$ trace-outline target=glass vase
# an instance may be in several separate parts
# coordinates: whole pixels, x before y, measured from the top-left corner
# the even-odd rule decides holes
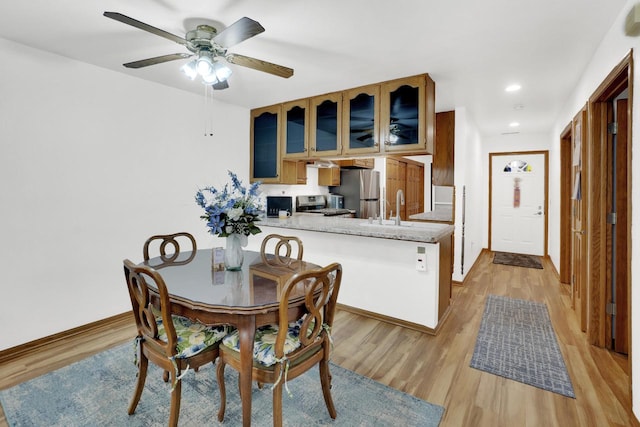
[[[242,246],[242,235],[237,233],[233,233],[226,237],[226,243],[224,255],[224,259],[225,269],[228,271],[241,271],[244,258]]]

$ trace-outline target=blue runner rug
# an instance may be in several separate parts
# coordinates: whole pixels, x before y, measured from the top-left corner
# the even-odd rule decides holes
[[[557,342],[556,336],[551,323],[546,305],[542,303],[493,295],[488,295],[475,347],[470,366],[474,368],[569,397],[575,398],[573,387]]]
[[[127,407],[133,392],[137,369],[133,363],[133,345],[127,344],[106,351],[45,375],[0,392],[0,400],[10,426],[166,426],[170,402],[170,385],[163,382],[161,369],[150,364],[145,388],[135,413],[131,416],[127,416]],[[338,415],[336,421],[330,418],[324,402],[317,368],[288,382],[293,398],[283,392],[283,417],[285,426],[438,426],[445,409],[396,390],[332,364],[332,394]],[[183,380],[179,426],[221,425],[216,421],[220,398],[215,376],[215,366],[207,365],[198,372],[189,371]],[[272,391],[268,384],[262,388],[253,387],[252,426],[272,426]],[[227,405],[224,426],[242,425],[237,373],[232,369],[227,367],[225,380],[227,387]]]

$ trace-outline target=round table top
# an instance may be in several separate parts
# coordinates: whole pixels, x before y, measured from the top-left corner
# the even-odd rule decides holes
[[[281,288],[291,276],[298,272],[319,267],[314,264],[295,260],[290,267],[276,267],[264,264],[259,252],[251,251],[244,251],[244,261],[241,271],[214,270],[212,259],[212,249],[201,249],[196,251],[195,256],[192,251],[181,253],[176,260],[164,263],[160,257],[152,258],[143,264],[154,268],[162,277],[172,298],[176,298],[187,302],[205,306],[243,309],[278,305]],[[302,291],[300,294],[294,293],[293,297],[302,296]]]

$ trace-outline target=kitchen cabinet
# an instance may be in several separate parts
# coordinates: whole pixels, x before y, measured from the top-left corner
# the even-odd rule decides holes
[[[376,153],[380,151],[379,138],[380,89],[380,85],[371,85],[353,89],[343,92],[343,119],[342,126],[343,154],[357,154]]]
[[[331,167],[333,168],[322,168],[318,169],[318,185],[329,186],[340,186],[340,168]]]
[[[283,184],[306,184],[307,180],[307,169],[306,171],[307,162],[302,160],[297,161],[287,160],[286,159],[282,161],[281,169],[282,167],[282,179],[279,181]]]
[[[283,158],[306,158],[309,154],[309,99],[303,99],[282,104],[282,121],[281,126],[282,132],[281,137]]]
[[[355,159],[337,160],[336,163],[342,168],[356,168],[369,169],[373,169],[375,165],[375,159],[371,158],[353,158]]]
[[[310,115],[309,128],[309,143],[310,149],[309,154],[311,157],[320,156],[330,156],[339,155],[342,150],[341,142],[342,116],[342,93],[338,92],[311,98],[309,108]]]
[[[455,135],[455,111],[436,113],[435,152],[433,156],[432,167],[432,184],[436,186],[454,186],[454,157]]]
[[[280,124],[281,106],[277,105],[252,110],[250,115],[251,119],[250,124],[250,139],[251,143],[250,148],[250,182],[259,181],[265,183],[276,183],[280,182],[279,174],[281,161],[280,152],[281,128]]]
[[[299,183],[305,181],[300,171],[287,162],[287,179],[280,175],[284,160],[294,161],[298,160],[329,159],[336,161],[346,158],[384,155],[389,154],[433,154],[435,115],[434,104],[435,84],[427,74],[406,78],[308,98],[251,110],[251,146],[250,159],[251,181],[261,181],[265,183],[283,183],[294,179]],[[353,167],[367,167],[371,159],[364,163]]]
[[[380,102],[380,140],[382,144],[382,151],[388,153],[433,152],[434,127],[435,123],[435,111],[433,107],[435,85],[428,75],[422,75],[381,83]]]

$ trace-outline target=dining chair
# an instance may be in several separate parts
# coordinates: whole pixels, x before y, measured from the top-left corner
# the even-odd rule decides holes
[[[178,233],[152,236],[145,241],[143,248],[143,255],[144,261],[149,261],[152,257],[149,250],[157,250],[160,261],[155,267],[166,264],[177,265],[185,264],[191,261],[196,256],[197,245],[194,237],[190,234],[186,232],[180,232]],[[181,253],[183,254],[188,253],[187,257],[179,258]]]
[[[300,376],[318,363],[323,395],[327,409],[331,418],[335,419],[337,414],[331,395],[331,376],[329,368],[329,361],[332,344],[331,333],[342,276],[342,266],[338,263],[332,263],[326,267],[297,273],[288,280],[284,288],[279,307],[279,322],[256,329],[253,352],[252,382],[273,384],[273,425],[277,427],[282,426],[282,391],[283,387],[289,392],[288,381]],[[226,408],[226,392],[224,380],[224,373],[226,365],[233,367],[236,371],[240,371],[239,337],[237,329],[232,331],[224,338],[220,347],[220,356],[218,361],[217,376],[221,397],[221,404],[217,420],[223,421]]]
[[[197,323],[183,317],[172,315],[169,294],[164,280],[155,269],[144,265],[136,265],[127,259],[123,261],[124,271],[137,329],[136,346],[136,361],[138,372],[134,394],[127,409],[130,416],[134,413],[142,394],[147,374],[148,362],[152,362],[169,374],[165,376],[165,381],[171,380],[171,399],[168,426],[177,426],[179,416],[181,393],[181,379],[189,368],[196,369],[208,363],[214,363],[219,353],[219,342],[228,332],[225,326],[212,327]]]
[[[271,266],[288,267],[298,261],[302,260],[303,252],[303,245],[301,240],[294,236],[285,236],[277,234],[270,234],[265,237],[262,242],[260,252],[261,258],[264,263]]]

